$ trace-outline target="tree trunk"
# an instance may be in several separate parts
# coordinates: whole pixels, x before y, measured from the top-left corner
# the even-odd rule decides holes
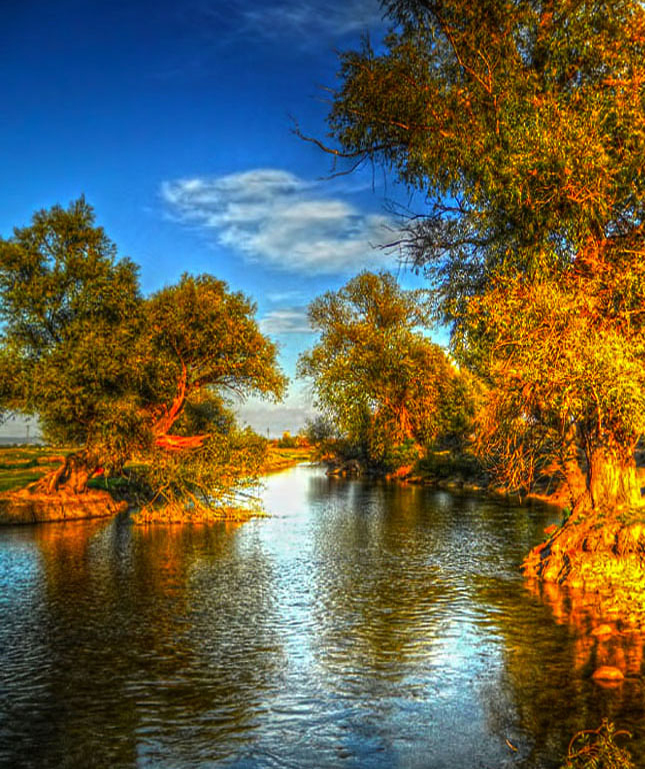
[[[571,510],[582,510],[591,508],[590,496],[588,488],[588,479],[584,468],[579,460],[572,456],[568,456],[561,463],[561,470],[564,476],[564,482],[565,482]]]
[[[184,407],[188,393],[187,378],[188,380],[187,368],[182,360],[182,373],[177,385],[177,391],[170,408],[164,405],[162,413],[153,426],[153,433],[157,437],[166,435],[180,415]]]
[[[630,508],[642,505],[644,501],[640,489],[633,452],[625,456],[616,451],[606,447],[600,447],[594,449],[588,459],[587,476],[587,488],[592,509],[600,509],[615,510],[621,508]]]
[[[35,490],[41,493],[52,494],[68,491],[77,494],[82,494],[86,492],[88,482],[97,469],[98,463],[90,458],[83,452],[68,455],[61,466],[48,473],[33,485]]]
[[[165,450],[178,452],[196,448],[201,448],[206,440],[212,435],[210,434],[201,434],[190,436],[181,436],[162,434],[156,437],[155,442],[156,446]]]
[[[204,442],[210,437],[211,433],[188,436],[169,435],[169,431],[182,414],[189,391],[187,368],[182,360],[182,373],[177,385],[177,392],[170,407],[164,406],[162,414],[157,419],[153,425],[152,429],[155,440],[155,445],[159,448],[169,451],[176,452],[202,447]]]
[[[399,412],[399,427],[404,440],[414,439],[414,431],[411,419],[408,411],[404,404],[402,405]]]

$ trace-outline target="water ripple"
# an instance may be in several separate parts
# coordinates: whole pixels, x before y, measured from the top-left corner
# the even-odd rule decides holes
[[[123,520],[0,530],[0,767],[219,767],[285,769],[300,767],[364,769],[553,766],[572,732],[605,715],[618,715],[627,726],[645,715],[641,692],[627,683],[621,693],[601,693],[575,668],[576,640],[522,584],[516,569],[525,551],[538,539],[551,514],[415,488],[328,479],[319,470],[302,468],[269,478],[265,498],[273,517],[238,526],[130,528]],[[521,750],[510,756],[504,739],[512,737]]]

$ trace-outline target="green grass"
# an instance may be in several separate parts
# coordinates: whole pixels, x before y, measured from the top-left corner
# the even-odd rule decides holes
[[[0,492],[10,491],[23,488],[36,481],[58,464],[56,458],[67,452],[45,446],[8,446],[0,448]]]
[[[3,470],[0,473],[0,492],[11,491],[25,487],[41,478],[44,472],[19,472],[21,471],[7,472]]]
[[[268,450],[267,455],[262,467],[262,472],[267,473],[273,472],[293,466],[301,462],[313,461],[313,450],[310,448],[293,448],[283,449],[270,446]]]
[[[68,453],[71,449],[62,449],[49,446],[0,446],[0,493],[23,488],[36,481],[48,472],[59,465],[61,457]],[[262,471],[266,473],[280,470],[312,459],[312,449],[296,448],[285,449],[270,447]],[[123,492],[128,485],[128,479],[121,477],[106,479],[100,476],[90,480],[88,486],[94,489],[115,492]]]

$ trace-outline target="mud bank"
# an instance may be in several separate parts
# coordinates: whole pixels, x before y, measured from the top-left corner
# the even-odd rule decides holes
[[[0,524],[30,524],[34,523],[111,517],[128,509],[128,502],[115,500],[107,491],[89,490],[85,494],[61,493],[49,495],[25,489],[0,493]]]

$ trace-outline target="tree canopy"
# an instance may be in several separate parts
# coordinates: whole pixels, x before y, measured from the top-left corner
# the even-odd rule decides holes
[[[383,54],[377,55],[367,41],[361,51],[342,54],[341,80],[329,118],[332,133],[346,154],[387,164],[406,183],[427,193],[430,209],[410,231],[411,255],[436,277],[451,276],[451,281],[439,280],[447,296],[478,287],[490,268],[511,261],[524,270],[555,260],[568,266],[591,241],[597,244],[609,240],[627,256],[625,247],[640,231],[644,194],[640,181],[645,147],[644,80],[645,11],[640,3],[615,0],[592,4],[490,0],[474,3],[463,0],[403,0],[383,4],[394,25]]]
[[[551,443],[569,447],[567,468],[584,473],[586,489],[576,499],[582,505],[638,504],[641,496],[633,474],[634,448],[643,431],[642,408],[644,309],[645,289],[643,231],[645,204],[645,8],[637,1],[609,0],[599,3],[490,0],[395,0],[382,4],[393,25],[382,53],[366,42],[362,49],[341,55],[341,81],[328,119],[338,154],[381,163],[426,196],[427,208],[408,222],[402,240],[410,260],[430,277],[440,317],[452,323],[455,354],[489,381],[499,417],[508,429],[507,460]]]
[[[328,292],[312,302],[309,308],[310,325],[321,334],[317,345],[300,356],[298,370],[300,375],[311,379],[318,405],[337,427],[340,433],[361,449],[370,463],[388,463],[387,454],[395,446],[408,441],[427,446],[456,428],[457,416],[450,410],[458,377],[441,348],[422,333],[429,321],[426,291],[401,290],[392,274],[363,272],[351,280],[337,292]]]
[[[40,485],[50,492],[66,486],[81,493],[96,470],[118,474],[127,460],[138,457],[158,484],[151,493],[159,492],[160,476],[154,469],[164,466],[167,480],[162,498],[178,502],[182,492],[195,506],[197,487],[203,504],[217,497],[213,472],[205,483],[206,456],[212,469],[223,467],[216,460],[237,451],[237,472],[228,473],[231,489],[254,464],[249,455],[244,462],[239,452],[244,445],[259,448],[239,431],[225,405],[226,393],[279,397],[286,381],[276,365],[276,347],[261,334],[253,317],[256,307],[243,294],[230,292],[225,283],[209,275],[183,276],[178,284],[164,288],[146,299],[140,293],[136,266],[129,259],[118,259],[115,246],[95,223],[93,209],[81,198],[65,209],[59,206],[36,213],[30,226],[15,229],[12,239],[0,240],[0,351],[3,361],[0,389],[3,409],[38,415],[45,437],[77,448],[60,468]],[[168,458],[182,452],[181,464]]]

